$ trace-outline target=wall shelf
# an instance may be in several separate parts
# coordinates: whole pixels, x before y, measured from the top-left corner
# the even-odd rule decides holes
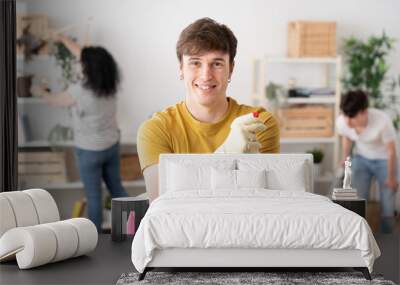
[[[285,102],[285,103],[290,104],[334,104],[336,103],[336,99],[335,96],[310,96],[312,97],[304,98],[287,98]]]
[[[50,143],[49,141],[45,140],[40,140],[36,141],[30,141],[18,144],[18,147],[23,148],[29,148],[48,147],[72,147],[74,146],[74,142],[72,141],[66,141],[55,143]]]
[[[33,54],[31,58],[32,59],[26,60],[25,54],[17,54],[16,56],[16,60],[18,61],[22,61],[29,62],[39,60],[48,60],[53,58],[54,57],[48,54]]]
[[[73,182],[57,183],[45,185],[42,185],[39,187],[48,190],[72,190],[83,189],[83,183],[79,181],[77,182]],[[122,181],[122,185],[127,188],[132,188],[137,187],[135,188],[141,187],[145,187],[145,184],[144,179],[136,179],[138,180],[128,181]],[[27,185],[23,187],[27,189],[30,188],[36,188],[39,186],[35,185]],[[103,182],[101,187],[105,188],[105,184]]]
[[[335,143],[336,141],[336,137],[313,137],[309,138],[281,138],[280,141],[281,143],[286,144],[296,144],[301,143],[305,144],[322,143]]]
[[[34,141],[30,141],[22,143],[19,143],[18,146],[20,148],[32,148],[51,147],[73,147],[75,146],[74,141],[66,141],[54,143],[50,143],[49,141],[45,140],[38,140]],[[123,140],[121,141],[120,142],[121,148],[129,147],[132,148],[128,150],[132,151],[136,151],[136,141],[130,140]]]
[[[17,97],[17,103],[20,104],[43,104],[45,103],[43,99],[39,97]]]

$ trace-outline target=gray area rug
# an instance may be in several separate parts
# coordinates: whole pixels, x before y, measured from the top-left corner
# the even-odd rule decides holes
[[[226,285],[239,284],[277,284],[281,285],[302,284],[326,284],[330,285],[363,284],[379,284],[396,285],[392,281],[384,280],[381,275],[372,275],[373,281],[366,280],[361,272],[148,272],[144,280],[138,281],[139,273],[132,273],[122,274],[116,284],[118,285],[149,284],[155,284],[159,285],[168,284],[176,285],[191,284],[211,284],[215,285],[220,284]]]

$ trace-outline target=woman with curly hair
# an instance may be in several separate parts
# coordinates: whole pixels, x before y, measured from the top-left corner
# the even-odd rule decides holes
[[[82,70],[82,80],[77,84],[71,85],[67,90],[60,94],[50,94],[46,92],[43,97],[48,104],[56,106],[71,107],[73,115],[74,143],[80,176],[83,183],[88,205],[88,215],[99,231],[101,230],[102,214],[102,202],[101,181],[104,181],[112,197],[119,197],[128,196],[121,183],[120,174],[120,162],[119,143],[120,135],[116,118],[117,109],[116,99],[120,78],[117,64],[111,54],[105,48],[96,46],[81,47],[69,38],[58,35],[57,40],[64,44],[76,58],[79,58]]]

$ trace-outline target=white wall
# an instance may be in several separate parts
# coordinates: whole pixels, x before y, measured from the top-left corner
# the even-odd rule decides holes
[[[89,16],[93,16],[92,33],[92,43],[107,47],[114,55],[120,65],[123,75],[123,80],[119,103],[119,122],[123,132],[123,140],[134,141],[138,126],[154,112],[183,99],[184,95],[183,85],[178,79],[177,60],[175,54],[175,46],[180,30],[198,18],[207,16],[226,24],[233,30],[239,41],[236,67],[228,93],[243,103],[250,103],[252,61],[254,57],[266,54],[271,55],[282,55],[286,54],[287,36],[287,22],[294,20],[321,20],[338,21],[338,40],[349,35],[354,35],[365,38],[373,34],[380,34],[384,29],[389,36],[400,39],[400,1],[394,0],[377,1],[373,0],[324,1],[316,0],[251,0],[245,1],[223,0],[204,0],[200,1],[184,0],[37,0],[28,2],[28,11],[46,13],[52,18],[50,24],[57,28],[74,23],[82,22]],[[391,73],[400,73],[400,40],[396,44],[396,51],[391,56],[389,61],[392,65]],[[78,34],[82,35],[83,29]]]

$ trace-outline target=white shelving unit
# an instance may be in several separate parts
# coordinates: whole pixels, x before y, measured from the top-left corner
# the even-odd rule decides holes
[[[341,86],[340,82],[341,70],[341,58],[340,56],[332,58],[299,58],[273,57],[265,56],[265,57],[254,60],[253,96],[253,103],[257,104],[266,105],[267,101],[264,94],[264,90],[269,80],[268,75],[274,71],[269,71],[268,65],[276,64],[283,65],[300,65],[304,66],[309,65],[318,65],[323,67],[323,81],[322,83],[323,87],[328,86],[330,79],[330,67],[335,67],[335,96],[331,97],[327,96],[314,96],[307,98],[287,98],[286,104],[330,104],[335,105],[335,112],[339,113],[339,109]]]
[[[311,96],[307,98],[282,98],[281,103],[286,105],[299,104],[318,104],[332,106],[334,110],[334,119],[339,115],[341,87],[340,81],[341,75],[341,57],[327,58],[300,58],[272,57],[267,56],[254,60],[253,97],[253,104],[267,107],[269,103],[265,95],[265,89],[268,83],[272,81],[271,77],[276,71],[276,66],[289,66],[291,70],[282,73],[291,73],[292,68],[297,71],[307,71],[311,66],[316,69],[320,70],[317,76],[313,76],[312,79],[318,86],[324,88],[328,87],[334,89],[334,95]],[[281,138],[280,143],[285,147],[289,149],[303,145],[323,145],[332,152],[332,161],[330,166],[321,177],[315,177],[316,182],[331,182],[333,179],[333,174],[338,162],[339,156],[339,140],[335,128],[332,137],[311,137],[289,138]],[[274,82],[282,85],[287,86],[286,82]],[[303,86],[299,81],[298,85]]]

